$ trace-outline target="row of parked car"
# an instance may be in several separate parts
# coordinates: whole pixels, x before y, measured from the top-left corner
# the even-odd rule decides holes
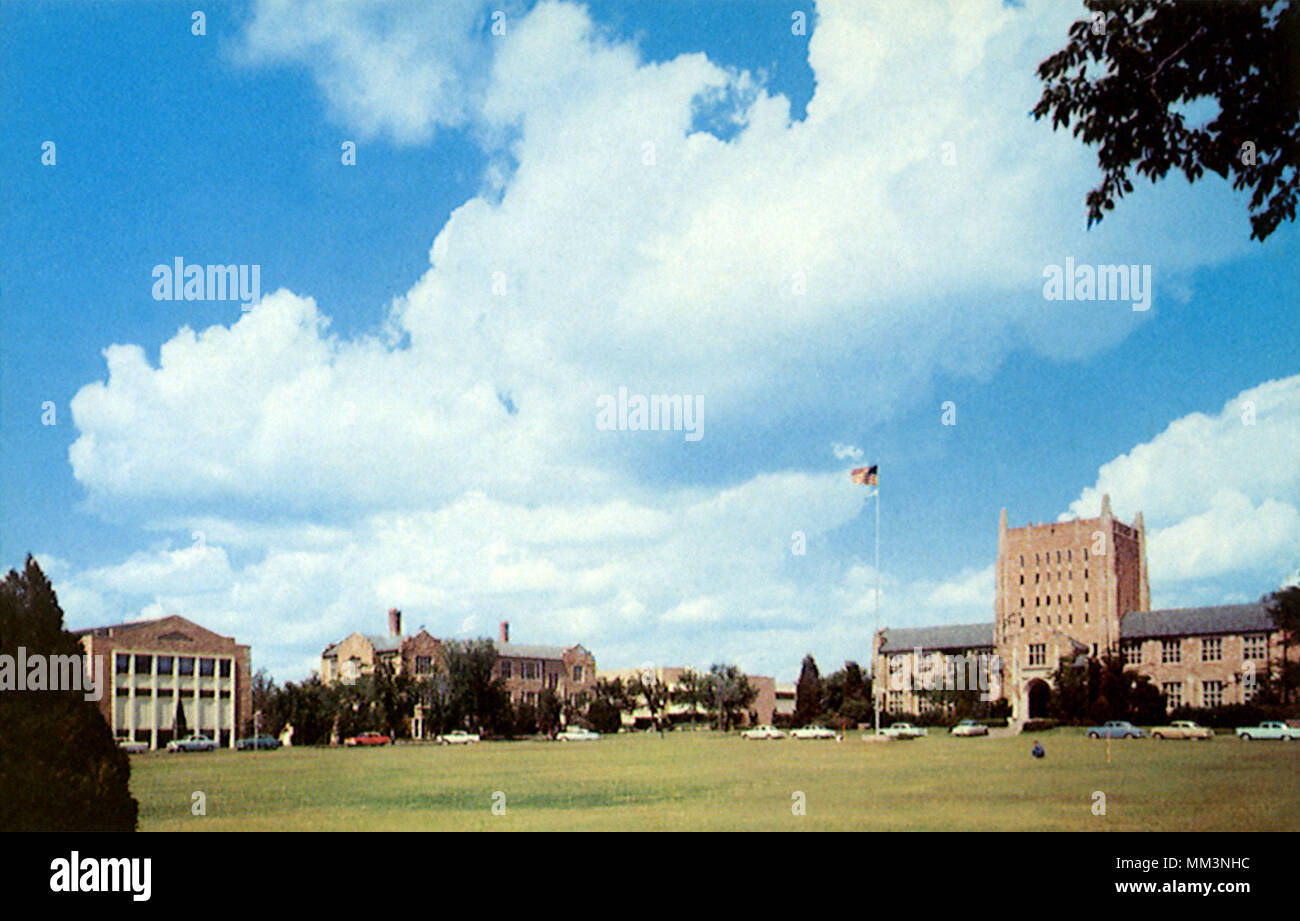
[[[1300,740],[1300,727],[1293,727],[1282,721],[1263,721],[1258,726],[1237,728],[1234,735],[1245,741],[1258,740]],[[1155,740],[1177,739],[1211,740],[1215,733],[1211,728],[1201,726],[1193,721],[1175,721],[1170,725],[1153,728],[1148,735]],[[1127,721],[1109,721],[1102,725],[1086,729],[1086,735],[1091,739],[1112,738],[1145,738],[1149,733]]]
[[[741,738],[748,740],[781,739],[817,739],[840,738],[839,734],[823,726],[811,726],[786,732],[769,725],[763,725],[741,732]],[[1254,727],[1237,728],[1234,733],[1243,740],[1300,740],[1300,727],[1293,727],[1282,721],[1265,721]],[[1155,740],[1174,739],[1208,740],[1214,737],[1214,731],[1189,720],[1179,720],[1168,725],[1153,728],[1148,735]],[[1091,739],[1114,738],[1145,738],[1149,733],[1127,721],[1109,721],[1101,725],[1087,728],[1084,734]],[[905,722],[896,722],[875,732],[880,737],[904,740],[925,737],[929,732],[928,728]],[[950,734],[957,737],[988,736],[989,728],[976,720],[963,720],[950,729]]]
[[[199,752],[215,750],[218,746],[216,741],[200,733],[194,733],[184,738],[173,740],[166,744],[165,750],[169,752]],[[278,738],[266,734],[236,740],[235,746],[239,751],[280,749],[281,744]],[[389,745],[393,740],[389,735],[376,732],[366,732],[345,739],[343,744],[348,747],[365,747]],[[437,744],[454,745],[472,744],[480,741],[480,734],[457,730],[436,737]],[[565,742],[599,740],[601,734],[579,727],[569,727],[557,734],[555,740]],[[122,751],[130,753],[141,753],[149,751],[150,745],[145,742],[122,739],[117,742]]]

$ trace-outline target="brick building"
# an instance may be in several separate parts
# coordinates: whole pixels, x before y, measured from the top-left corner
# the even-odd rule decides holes
[[[986,699],[1006,698],[1018,720],[1044,715],[1052,675],[1061,660],[1123,654],[1129,665],[1152,680],[1165,694],[1169,709],[1182,705],[1208,706],[1249,701],[1257,678],[1267,675],[1283,656],[1283,641],[1262,603],[1159,611],[1150,611],[1144,523],[1140,512],[1130,526],[1114,518],[1106,495],[1098,518],[1008,528],[1005,508],[1001,513],[995,577],[994,620],[989,623],[878,631],[873,658],[878,703],[887,712],[920,713],[929,703],[921,690],[946,686],[967,691],[979,689]]]
[[[84,629],[75,631],[97,679],[109,681],[98,704],[115,737],[145,742],[155,749],[173,739],[178,706],[183,707],[187,731],[203,733],[224,747],[233,747],[237,736],[252,720],[250,649],[177,615],[160,619]]]
[[[593,655],[581,645],[563,646],[516,644],[509,641],[509,624],[503,621],[500,625],[498,638],[493,641],[497,654],[497,674],[513,705],[537,705],[544,690],[551,689],[562,703],[583,709],[592,698],[596,681],[596,663]],[[363,675],[372,673],[379,662],[387,663],[396,674],[410,674],[418,678],[432,675],[435,670],[445,670],[443,642],[422,629],[414,634],[403,634],[400,610],[392,609],[388,612],[388,633],[384,635],[364,635],[356,632],[322,652],[320,675],[323,682],[353,682]],[[424,717],[418,706],[411,733],[417,738],[425,737]]]
[[[771,676],[747,675],[748,680],[756,692],[755,700],[741,717],[741,725],[758,724],[771,724],[778,707],[778,686]],[[652,668],[654,677],[669,688],[670,694],[679,688],[681,676],[687,669],[683,667],[662,666]],[[653,722],[648,708],[641,706],[631,713],[622,715],[623,724],[631,728],[646,728]],[[652,669],[646,668],[603,670],[598,677],[603,680],[621,679],[625,684]],[[667,718],[674,723],[691,722],[692,708],[688,704],[670,701],[666,709]],[[696,715],[701,723],[706,721],[702,708],[698,708]]]

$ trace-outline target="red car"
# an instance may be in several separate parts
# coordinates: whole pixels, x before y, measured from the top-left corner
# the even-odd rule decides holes
[[[360,746],[380,746],[392,743],[391,740],[387,735],[375,732],[366,732],[350,738],[346,739],[344,744],[351,747]]]

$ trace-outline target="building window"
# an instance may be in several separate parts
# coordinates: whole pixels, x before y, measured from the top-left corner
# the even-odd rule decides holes
[[[1035,575],[1035,584],[1039,584],[1041,576],[1038,572]]]
[[[1221,637],[1207,637],[1202,639],[1201,643],[1202,655],[1202,661],[1206,662],[1217,661],[1221,661],[1222,657],[1222,641]]]
[[[1086,562],[1089,558],[1089,553],[1087,548],[1084,548],[1083,553],[1083,560]],[[1086,568],[1085,570],[1085,578],[1086,576]]]
[[[227,659],[221,659],[219,662],[219,676],[223,678],[227,678],[231,677],[233,660]]]
[[[1123,650],[1125,665],[1131,665],[1140,664],[1142,660],[1142,646],[1140,641],[1132,640],[1127,640],[1123,642]]]
[[[1181,639],[1165,639],[1161,641],[1162,646],[1161,659],[1162,664],[1177,664],[1181,663]]]
[[[1025,583],[1024,575],[1022,572],[1019,577],[1019,584],[1024,585]]]
[[[1223,701],[1223,681],[1206,681],[1202,682],[1203,700],[1203,705],[1207,707],[1217,707],[1222,705]]]
[[[192,676],[194,673],[194,658],[190,657],[181,657],[179,660],[179,674],[183,676]]]
[[[136,674],[151,674],[153,664],[152,655],[138,654],[134,656],[134,670]]]
[[[215,660],[210,658],[203,658],[199,660],[200,672],[200,677],[213,677],[215,670]]]
[[[433,674],[432,656],[417,656],[415,662],[415,674],[421,676]]]
[[[1020,601],[1020,606],[1022,609],[1025,605],[1025,598],[1021,596]]]
[[[130,674],[131,656],[126,654],[117,654],[115,657],[115,673],[121,675]]]
[[[573,680],[576,682],[583,682],[583,666],[579,665],[575,665],[573,671]]]
[[[1084,603],[1088,603],[1090,599],[1089,597],[1089,593],[1085,590],[1084,597]]]
[[[510,660],[503,660],[500,664],[500,676],[504,679],[510,679],[512,676],[512,664]]]
[[[526,661],[522,663],[522,673],[521,677],[526,680],[535,680],[540,677],[539,663],[532,661]]]
[[[1243,638],[1243,658],[1250,659],[1265,659],[1267,656],[1267,636],[1262,635],[1251,635]]]
[[[889,712],[896,713],[902,712],[903,706],[903,693],[900,691],[888,691],[888,703],[887,708]]]
[[[1046,644],[1038,643],[1040,644],[1030,644],[1028,647],[1028,664],[1032,667],[1046,665]]]
[[[174,671],[174,661],[172,656],[160,656],[156,657],[156,668],[159,675],[171,676]]]
[[[1182,684],[1179,682],[1166,682],[1161,685],[1161,689],[1166,701],[1166,706],[1167,710],[1173,710],[1182,706]]]
[[[1067,550],[1066,554],[1066,558],[1067,562],[1072,562],[1072,550]]]

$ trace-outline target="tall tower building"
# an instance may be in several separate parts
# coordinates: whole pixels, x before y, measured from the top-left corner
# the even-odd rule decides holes
[[[1100,517],[1008,528],[1006,510],[1001,511],[996,569],[994,637],[1002,671],[1004,691],[1017,718],[1041,717],[1050,691],[1050,681],[1060,659],[1082,654],[1101,656],[1120,653],[1120,629],[1124,612],[1150,610],[1143,518],[1140,512],[1131,526],[1113,518],[1108,496],[1103,497]]]

